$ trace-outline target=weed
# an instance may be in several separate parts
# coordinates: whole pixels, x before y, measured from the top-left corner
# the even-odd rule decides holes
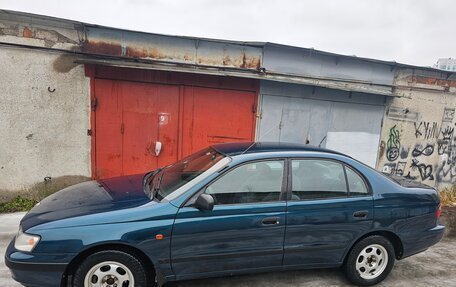
[[[12,212],[27,211],[31,209],[32,207],[36,205],[37,201],[33,199],[31,199],[25,198],[21,196],[18,196],[8,202],[4,203],[0,203],[0,213]]]
[[[452,185],[454,186],[448,187],[443,189],[439,192],[442,205],[447,206],[452,206],[456,205],[456,185]]]

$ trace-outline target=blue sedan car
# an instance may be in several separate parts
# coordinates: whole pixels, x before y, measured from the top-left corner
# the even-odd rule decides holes
[[[32,209],[21,221],[19,232],[6,250],[5,261],[15,279],[26,286],[129,287],[162,286],[165,282],[246,273],[341,266],[349,279],[356,285],[368,286],[382,281],[392,269],[395,261],[425,250],[441,240],[445,228],[437,223],[441,213],[439,197],[433,188],[408,180],[388,177],[345,155],[332,151],[303,145],[266,143],[216,144],[164,168],[145,174],[86,182],[62,190],[48,197]]]

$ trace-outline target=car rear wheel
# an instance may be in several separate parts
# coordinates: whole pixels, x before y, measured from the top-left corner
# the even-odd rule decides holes
[[[349,280],[355,284],[361,286],[370,286],[378,283],[385,279],[393,267],[395,259],[394,247],[389,240],[382,236],[370,236],[360,241],[352,248],[344,265],[345,273]]]
[[[74,274],[73,286],[78,287],[144,287],[148,286],[146,272],[142,264],[135,256],[121,251],[113,250],[109,250],[105,251],[101,251],[88,256],[81,264]]]

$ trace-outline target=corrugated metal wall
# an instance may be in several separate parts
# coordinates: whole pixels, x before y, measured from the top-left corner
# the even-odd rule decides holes
[[[262,81],[260,91],[260,117],[257,134],[257,140],[264,141],[273,141],[307,143],[318,146],[322,142],[322,147],[327,146],[329,140],[334,140],[330,148],[334,148],[335,134],[341,139],[348,136],[360,146],[352,146],[353,150],[347,153],[367,163],[365,159],[360,158],[359,151],[365,145],[371,145],[365,148],[371,148],[376,152],[371,156],[374,164],[378,148],[378,140],[381,130],[381,125],[385,107],[385,96],[359,93],[353,93],[337,90],[322,88],[314,88],[309,86],[285,84],[266,81]],[[344,143],[340,143],[341,151],[347,152],[346,148],[343,148]],[[372,147],[372,142],[375,142],[375,147]]]

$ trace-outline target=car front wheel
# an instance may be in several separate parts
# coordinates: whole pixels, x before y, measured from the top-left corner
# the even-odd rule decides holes
[[[395,259],[394,247],[389,240],[382,236],[370,236],[360,241],[352,248],[344,265],[345,273],[349,280],[355,284],[361,286],[370,286],[378,283],[385,279],[393,267]]]
[[[81,264],[74,274],[73,286],[78,287],[146,287],[148,282],[145,270],[140,261],[135,257],[125,252],[114,250],[107,250],[95,253],[87,257]]]

